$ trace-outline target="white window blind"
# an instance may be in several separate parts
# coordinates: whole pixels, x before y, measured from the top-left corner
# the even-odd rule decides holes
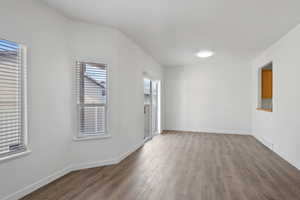
[[[107,97],[108,96],[107,85],[108,81],[107,80],[108,77],[107,66],[103,64],[90,63],[82,62],[77,62],[77,78],[78,98],[79,120],[79,137],[99,136],[107,133]]]
[[[26,150],[26,140],[25,109],[24,105],[25,91],[25,67],[23,57],[24,52],[22,46],[16,43],[0,39],[0,158],[6,157],[16,153],[19,153]]]

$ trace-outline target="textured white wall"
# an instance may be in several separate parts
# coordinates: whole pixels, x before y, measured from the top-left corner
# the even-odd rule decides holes
[[[28,47],[28,98],[29,132],[29,147],[32,153],[26,156],[5,161],[0,163],[0,198],[16,199],[32,189],[42,185],[48,181],[65,173],[72,167],[77,168],[109,163],[130,151],[137,145],[142,144],[144,131],[143,122],[143,71],[151,74],[158,79],[162,79],[162,71],[160,66],[137,45],[117,30],[110,28],[70,21],[38,1],[32,0],[25,1],[11,0],[2,0],[0,10],[1,38],[22,43]],[[74,141],[73,138],[77,130],[77,114],[75,84],[75,64],[76,60],[105,63],[109,65],[109,131],[112,137],[100,140]]]
[[[300,81],[299,77],[300,71],[300,62],[299,58],[300,46],[300,25],[299,25],[280,40],[256,58],[253,63],[252,79],[253,85],[253,103],[252,107],[253,115],[253,132],[255,136],[299,169],[300,169],[300,156],[299,152],[300,148],[300,136],[299,132],[300,128],[299,118],[300,108],[300,96],[299,89]],[[261,67],[270,62],[273,61],[273,112],[271,113],[256,110],[258,90],[258,68]]]
[[[202,61],[198,65],[179,67],[170,67],[165,69],[165,129],[176,130],[201,131],[209,132],[226,133],[251,134],[251,79],[251,71],[249,62],[245,61],[226,55],[219,55],[217,54],[213,57]]]

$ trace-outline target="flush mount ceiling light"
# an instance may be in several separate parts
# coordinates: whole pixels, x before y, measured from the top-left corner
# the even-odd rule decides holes
[[[209,50],[202,50],[204,51],[199,51],[196,55],[197,57],[202,58],[206,58],[210,57],[214,55],[214,52]]]

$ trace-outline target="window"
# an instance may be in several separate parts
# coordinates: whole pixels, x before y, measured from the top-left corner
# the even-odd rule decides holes
[[[79,62],[77,64],[78,99],[79,119],[79,133],[78,137],[80,138],[98,136],[104,136],[107,132],[107,110],[108,92],[107,88],[108,86],[107,82],[108,74],[107,66],[103,64]]]
[[[274,64],[270,63],[259,69],[259,90],[258,98],[259,96],[258,103],[258,110],[269,111],[267,112],[272,112],[273,106],[273,69],[272,71],[273,65]]]
[[[0,158],[1,160],[16,154],[26,151],[27,146],[26,113],[26,80],[25,76],[26,72],[25,57],[25,49],[23,46],[16,43],[0,39]]]

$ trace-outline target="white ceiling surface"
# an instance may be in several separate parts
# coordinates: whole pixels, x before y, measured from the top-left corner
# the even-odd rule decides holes
[[[256,54],[263,50],[275,42],[300,22],[300,0],[43,0],[52,7],[56,8],[70,18],[97,24],[111,26],[117,28],[129,36],[164,66],[173,66],[190,65],[202,61],[194,55],[198,50],[205,49],[210,49],[216,52],[215,58],[227,54],[238,56],[242,58],[251,58]]]

